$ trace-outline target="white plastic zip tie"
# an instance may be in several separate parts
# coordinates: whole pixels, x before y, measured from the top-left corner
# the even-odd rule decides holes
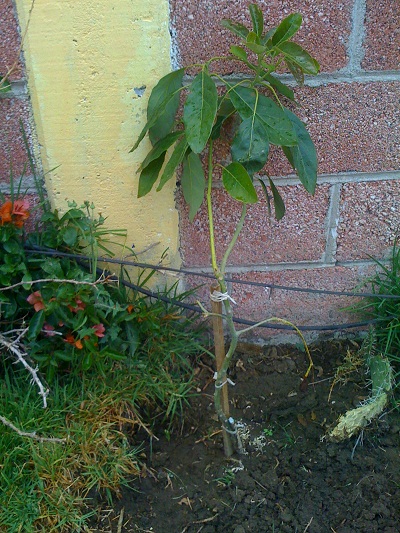
[[[225,300],[228,300],[232,302],[232,303],[236,305],[236,302],[227,292],[223,293],[219,291],[213,291],[210,295],[211,300],[215,302],[221,302]]]
[[[217,388],[221,388],[227,383],[232,386],[235,386],[235,383],[229,378],[227,378],[224,382],[219,385],[216,384],[215,387]],[[215,381],[217,378],[219,373],[215,372],[213,378]]]

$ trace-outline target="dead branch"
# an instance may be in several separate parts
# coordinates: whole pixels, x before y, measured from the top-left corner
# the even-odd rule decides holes
[[[113,275],[105,276],[102,274],[97,280],[93,282],[87,281],[82,281],[70,279],[62,279],[46,278],[35,280],[25,281],[21,281],[12,285],[5,287],[0,287],[0,291],[4,291],[13,289],[19,286],[26,285],[32,285],[40,283],[47,283],[51,282],[58,283],[67,283],[75,285],[86,285],[91,286],[97,288],[97,285],[104,284],[110,281],[116,282],[118,280],[113,279]]]
[[[6,418],[0,415],[0,422],[14,431],[20,436],[25,437],[31,438],[40,442],[48,442],[63,443],[67,440],[64,438],[42,437],[37,435],[36,432],[26,432],[22,431],[13,424]]]
[[[21,342],[21,338],[25,335],[29,328],[24,328],[15,340],[9,341],[4,335],[0,334],[0,344],[9,350],[31,375],[32,377],[32,381],[36,384],[39,389],[39,394],[42,398],[43,402],[43,408],[47,408],[47,397],[49,393],[49,389],[45,387],[40,378],[38,371],[38,367],[33,368],[26,360],[26,358],[28,355],[24,350],[24,348]]]

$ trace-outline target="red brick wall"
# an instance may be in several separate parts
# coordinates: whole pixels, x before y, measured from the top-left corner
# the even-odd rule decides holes
[[[303,192],[287,163],[276,152],[268,165],[268,172],[274,176],[287,205],[287,214],[280,223],[268,219],[265,205],[252,206],[238,246],[232,255],[229,273],[243,279],[285,285],[334,290],[350,290],[372,270],[370,256],[383,257],[390,248],[399,225],[400,190],[399,149],[400,129],[400,2],[393,0],[264,0],[259,3],[272,25],[294,10],[303,14],[304,22],[298,39],[320,62],[323,71],[318,78],[307,80],[305,88],[296,88],[296,96],[301,105],[300,116],[307,124],[319,153],[319,183],[313,199]],[[244,22],[247,18],[247,0],[170,0],[173,43],[172,56],[176,66],[200,61],[214,54],[222,54],[228,51],[228,34],[218,24],[223,17]],[[235,285],[231,290],[238,303],[235,313],[243,318],[258,319],[273,315],[288,318],[301,325],[338,323],[350,319],[340,309],[349,303],[349,299]],[[19,124],[21,119],[29,136],[33,133],[23,65],[18,61],[16,70],[11,75],[12,91],[0,97],[0,190],[7,191],[11,161],[15,176],[21,174],[27,161]],[[209,267],[209,257],[205,209],[190,225],[178,193],[177,203],[181,213],[181,249],[185,266],[203,271]],[[0,0],[0,74],[4,75],[19,55],[20,38],[12,0]],[[226,196],[217,183],[215,189],[215,214],[220,256],[238,216],[238,206]],[[33,184],[29,168],[23,181],[27,185]],[[222,74],[240,75],[227,69]]]
[[[4,77],[12,68],[9,78],[11,85],[11,91],[0,95],[0,190],[5,193],[9,192],[10,172],[10,164],[12,168],[12,172],[16,181],[23,175],[23,191],[30,187],[31,196],[31,201],[36,202],[34,187],[34,182],[22,136],[20,122],[21,120],[31,148],[33,147],[32,138],[33,132],[30,103],[26,83],[24,67],[21,58],[20,49],[21,39],[16,14],[12,0],[0,0],[0,75]]]
[[[252,206],[243,233],[231,258],[229,273],[243,279],[283,285],[334,290],[352,290],[372,269],[370,256],[383,257],[390,249],[399,226],[400,190],[400,3],[392,0],[270,0],[258,2],[272,26],[293,11],[303,14],[303,26],[298,35],[298,41],[316,57],[321,65],[321,76],[307,80],[305,87],[294,89],[301,106],[299,114],[307,124],[318,151],[319,175],[316,193],[313,198],[301,190],[286,161],[277,152],[266,168],[274,176],[286,203],[287,214],[281,222],[269,221],[265,204]],[[170,0],[173,43],[173,57],[178,67],[228,52],[228,33],[218,24],[223,17],[244,23],[248,20],[246,0]],[[236,315],[257,320],[273,315],[293,320],[298,325],[322,325],[356,320],[339,310],[350,303],[350,299],[234,285],[230,290],[237,301]],[[181,244],[185,267],[206,271],[209,264],[208,240],[205,208],[190,225],[180,198],[177,199],[181,212]],[[220,256],[239,214],[238,206],[215,184],[215,213]],[[229,67],[222,74],[240,75]]]

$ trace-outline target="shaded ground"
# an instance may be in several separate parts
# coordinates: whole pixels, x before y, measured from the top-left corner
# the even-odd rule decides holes
[[[199,367],[198,381],[200,394],[181,429],[181,436],[168,439],[168,431],[145,450],[147,467],[142,478],[134,482],[135,491],[126,491],[111,514],[103,512],[96,531],[124,532],[185,533],[305,532],[312,533],[396,533],[400,531],[400,413],[395,408],[368,427],[360,438],[341,443],[328,443],[324,436],[340,414],[355,406],[368,395],[363,370],[346,375],[347,380],[332,387],[334,373],[343,360],[348,348],[356,348],[350,343],[329,342],[315,347],[312,352],[316,370],[306,390],[301,390],[301,377],[307,366],[305,354],[292,348],[243,348],[231,377],[237,384],[229,390],[232,397],[232,414],[242,425],[240,430],[246,453],[227,460],[222,453],[222,441],[217,422],[212,419],[212,372],[206,361]]]

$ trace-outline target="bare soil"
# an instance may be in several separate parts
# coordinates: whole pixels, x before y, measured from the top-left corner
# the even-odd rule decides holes
[[[212,395],[213,389],[211,362],[203,361],[199,366],[197,380],[199,394],[193,401],[178,432],[169,433],[161,428],[150,444],[147,439],[145,446],[143,475],[132,482],[132,490],[126,490],[111,512],[101,512],[94,531],[173,533],[261,533],[265,532],[278,533],[398,533],[400,528],[400,413],[394,402],[380,419],[370,424],[358,437],[339,443],[328,442],[326,435],[339,416],[365,399],[369,393],[364,368],[344,375],[342,381],[333,385],[333,379],[338,366],[342,365],[348,349],[355,353],[357,347],[354,342],[330,341],[311,348],[315,371],[307,387],[302,386],[302,376],[308,366],[305,353],[292,347],[272,347],[242,346],[231,376],[236,385],[230,388],[232,415],[241,425],[239,430],[246,453],[227,459],[223,455],[221,430],[213,415]]]

